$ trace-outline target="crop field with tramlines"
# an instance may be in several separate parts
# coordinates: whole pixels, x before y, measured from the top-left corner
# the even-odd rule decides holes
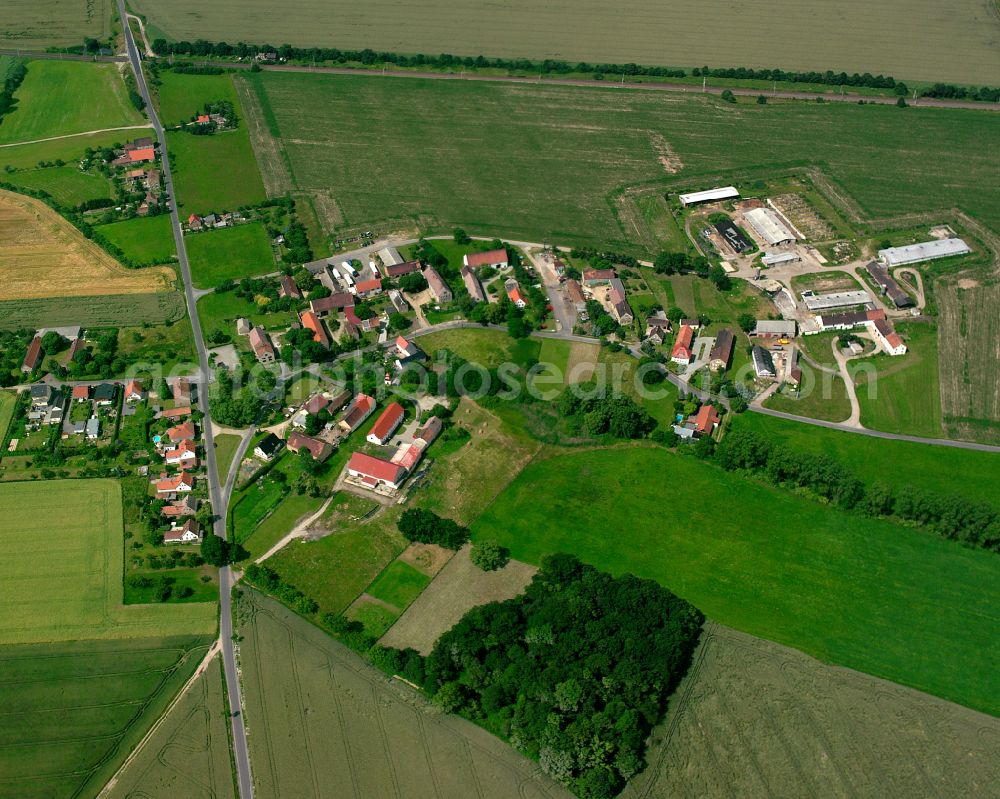
[[[0,47],[43,50],[48,47],[62,47],[82,44],[84,37],[103,39],[110,35],[112,25],[111,18],[115,0],[49,0],[45,3],[34,0],[3,0],[3,18],[0,22]]]
[[[328,635],[284,607],[247,588],[238,599],[238,620],[246,718],[256,791],[267,796],[325,797],[334,784],[338,796],[361,799],[378,796],[411,796],[432,799],[479,796],[495,799],[570,799],[571,794],[542,774],[537,766],[499,740],[466,720],[440,713],[404,685],[385,676]]]
[[[895,0],[871,4],[852,0],[807,4],[791,0],[775,0],[763,11],[755,5],[713,0],[662,3],[655,0],[633,0],[612,4],[598,0],[556,0],[542,4],[524,0],[484,3],[473,0],[449,0],[440,4],[419,0],[401,6],[391,0],[373,0],[360,4],[347,1],[292,0],[275,16],[267,0],[207,4],[192,0],[133,0],[132,9],[146,17],[149,35],[181,40],[241,41],[413,53],[444,53],[473,56],[684,66],[717,65],[809,70],[883,73],[910,80],[974,82],[992,81],[1000,72],[1000,55],[994,47],[1000,28],[995,10],[979,0],[954,0],[944,15],[935,0]]]
[[[981,795],[985,786],[998,784],[1000,767],[995,755],[1000,747],[1000,720],[927,695],[856,672],[827,665],[794,650],[710,623],[706,629],[692,669],[672,701],[667,719],[653,731],[648,758],[650,764],[621,795],[622,799],[650,797],[760,796],[782,794],[788,786],[796,796],[849,796],[868,799],[902,795],[912,799]]]

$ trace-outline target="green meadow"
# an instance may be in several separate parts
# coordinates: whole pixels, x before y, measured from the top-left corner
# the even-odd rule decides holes
[[[145,117],[132,106],[116,64],[39,60],[27,62],[27,74],[15,94],[16,106],[14,111],[4,116],[0,129],[0,143],[19,142],[116,127],[146,124]],[[123,138],[129,136],[128,130],[118,133]]]
[[[266,274],[277,270],[270,241],[262,223],[255,222],[234,227],[202,232],[187,236],[185,240],[190,261],[193,281],[198,288],[212,288],[228,280],[238,281],[244,277]]]
[[[820,659],[905,684],[989,713],[1000,714],[1000,677],[992,666],[1000,655],[1000,564],[995,553],[968,549],[927,533],[849,514],[661,449],[634,447],[589,451],[534,461],[503,491],[472,527],[474,539],[495,539],[510,548],[513,558],[537,564],[546,553],[570,552],[603,569],[656,579],[720,623],[800,649]]]
[[[175,248],[170,216],[166,214],[156,216],[132,219],[101,226],[97,229],[135,262],[142,264],[154,264],[169,263],[175,259]]]

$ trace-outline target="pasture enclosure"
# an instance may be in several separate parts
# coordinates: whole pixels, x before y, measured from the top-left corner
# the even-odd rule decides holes
[[[27,299],[61,296],[78,298],[91,295],[142,294],[171,290],[175,276],[171,268],[161,267],[133,270],[124,267],[41,201],[11,192],[0,191],[0,300]]]
[[[124,325],[159,324],[178,321],[184,317],[186,311],[183,294],[173,291],[150,294],[130,294],[78,297],[64,297],[0,301],[0,328],[9,329],[77,324],[86,327],[107,327]]]
[[[5,723],[0,728],[0,798],[15,799],[26,797],[62,797],[95,796],[167,706],[172,697],[193,672],[209,646],[210,636],[163,638],[136,638],[120,641],[86,641],[0,646],[0,668],[4,676],[0,691]],[[214,705],[221,710],[221,700]]]
[[[569,799],[571,795],[540,772],[539,767],[468,721],[436,712],[407,686],[390,680],[338,642],[282,606],[248,588],[238,598],[237,611],[246,716],[255,786],[262,796],[324,797],[335,784],[338,796],[361,799],[377,796],[417,796],[429,799],[465,799],[470,796],[487,796],[493,799]]]
[[[430,653],[436,640],[459,621],[467,611],[478,605],[511,598],[522,592],[537,571],[535,567],[512,560],[504,568],[491,572],[484,572],[474,565],[470,558],[471,545],[467,545],[452,557],[431,583],[413,602],[380,640],[381,645],[403,649],[411,647],[426,655]]]
[[[155,732],[146,740],[106,794],[107,799],[132,799],[140,795],[144,799],[173,799],[181,794],[210,797],[214,799],[229,799],[236,796],[230,755],[228,723],[225,710],[224,682],[221,658],[212,660],[168,712]]]
[[[1000,626],[994,609],[1000,598],[997,554],[968,548],[925,532],[850,514],[658,448],[622,447],[555,456],[529,464],[472,526],[473,540],[494,539],[510,549],[512,557],[535,565],[547,553],[568,552],[615,575],[626,572],[655,579],[720,623],[794,647],[822,659],[911,686],[987,712],[1000,714],[997,674],[987,665],[1000,655]],[[546,502],[538,502],[539,486],[544,486]]]
[[[235,227],[198,233],[186,237],[186,248],[189,254],[193,283],[200,288],[212,288],[228,280],[238,281],[242,278],[276,272],[277,268],[271,244],[264,226],[259,221]]]
[[[1000,750],[1000,720],[930,696],[847,669],[829,666],[794,650],[711,623],[707,624],[693,666],[671,703],[667,717],[653,732],[648,757],[649,765],[621,794],[622,799],[693,798],[711,796],[760,796],[793,793],[799,796],[848,796],[864,799],[905,796],[914,799],[977,795],[1000,780],[996,751]]]
[[[663,4],[650,0],[629,0],[621,5],[592,0],[557,0],[542,5],[522,0],[487,5],[473,0],[450,0],[446,4],[420,0],[401,8],[390,0],[373,0],[361,6],[345,1],[292,0],[276,18],[265,0],[243,2],[237,15],[227,3],[206,6],[193,0],[135,0],[132,7],[146,18],[150,35],[179,40],[245,41],[411,53],[453,53],[457,55],[659,65],[716,65],[805,70],[886,73],[906,80],[988,82],[1000,74],[1000,57],[995,48],[1000,22],[988,6],[976,0],[956,0],[943,18],[934,0],[896,0],[890,3],[860,3],[846,0],[806,6],[792,0],[776,0],[763,15],[755,7],[719,0]]]
[[[45,3],[34,0],[4,0],[4,17],[0,31],[0,47],[7,48],[40,49],[51,47],[72,46],[81,44],[84,37],[104,39],[110,35],[112,27],[111,18],[115,0],[51,0]]]
[[[117,65],[72,61],[36,60],[27,62],[27,74],[14,95],[16,105],[13,111],[4,116],[0,129],[0,143],[28,141],[107,128],[147,124],[145,118],[130,102],[122,76]],[[118,131],[121,141],[130,136],[129,131]],[[142,131],[136,131],[134,135],[142,135]]]
[[[0,518],[6,520],[1,534],[9,577],[0,593],[0,644],[103,638],[119,639],[152,636],[211,634],[217,626],[215,603],[195,603],[183,605],[123,605],[123,528],[120,484],[112,480],[48,480],[40,482],[15,482],[0,484]]]

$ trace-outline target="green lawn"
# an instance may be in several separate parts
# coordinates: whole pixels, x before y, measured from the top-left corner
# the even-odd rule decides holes
[[[479,364],[488,369],[495,369],[503,363],[512,361],[522,364],[538,358],[541,348],[540,339],[523,339],[519,341],[512,339],[503,331],[486,328],[480,329],[471,328],[435,332],[415,339],[421,348],[430,356],[442,349],[450,351],[471,363]]]
[[[1000,506],[1000,497],[991,487],[1000,484],[1000,459],[993,453],[949,447],[930,446],[876,438],[788,421],[756,413],[746,413],[735,418],[734,425],[755,430],[774,440],[787,443],[797,450],[825,454],[842,462],[867,483],[879,481],[902,491],[912,487],[932,492],[955,493],[980,501],[990,501]]]
[[[149,265],[167,263],[175,260],[175,248],[170,216],[166,214],[156,216],[133,219],[100,226],[96,228],[136,263]]]
[[[371,584],[365,592],[404,611],[433,579],[404,561],[396,560],[389,565]]]
[[[763,403],[766,408],[816,419],[839,422],[849,419],[851,412],[851,406],[843,380],[839,375],[829,375],[815,370],[803,363],[803,383],[799,392],[787,387],[782,391],[774,394]]]
[[[232,434],[220,434],[214,436],[216,451],[217,468],[220,482],[225,483],[229,473],[232,462],[241,440],[239,436]]]
[[[243,542],[250,537],[261,523],[282,501],[288,490],[285,484],[265,475],[239,494],[232,507],[232,525],[237,541]]]
[[[0,148],[0,167],[10,166],[22,169],[35,169],[40,161],[55,161],[59,159],[70,163],[81,158],[88,147],[92,148],[109,147],[116,143],[123,143],[128,139],[129,131],[110,131],[107,132],[76,136],[48,141],[21,144]],[[134,132],[138,135],[142,134],[142,130]],[[5,175],[4,180],[10,179]]]
[[[3,181],[22,188],[45,191],[60,204],[66,206],[75,206],[89,199],[108,198],[113,196],[111,183],[103,176],[81,171],[76,165],[66,165],[12,172],[2,174]],[[0,150],[0,162],[4,157]]]
[[[185,75],[163,70],[159,93],[159,110],[165,125],[170,126],[184,121],[200,110],[207,101],[226,100],[232,102],[239,118],[239,128],[209,136],[197,136],[181,131],[168,131],[167,136],[179,205],[185,214],[232,210],[264,200],[266,195],[257,165],[240,103],[230,75],[212,76]]]
[[[546,553],[568,551],[601,568],[654,578],[723,624],[795,647],[822,659],[918,688],[986,712],[1000,714],[1000,678],[993,666],[1000,654],[1000,562],[995,554],[969,549],[922,532],[846,514],[782,490],[766,487],[687,457],[650,447],[583,452],[531,463],[472,527],[474,539],[498,539],[518,559],[537,564]]]
[[[255,303],[238,296],[234,292],[214,293],[200,297],[197,303],[199,316],[206,339],[217,330],[236,337],[235,322],[237,318],[244,317],[269,329],[286,329],[296,318],[292,312],[284,311],[266,314],[261,314]]]
[[[16,407],[17,395],[12,391],[0,391],[0,446],[2,446],[6,440],[6,435]],[[0,459],[2,459],[2,451],[0,451]]]
[[[216,604],[208,602],[179,607],[168,605],[123,606],[123,532],[121,487],[114,480],[50,480],[42,482],[7,483],[0,485],[0,515],[5,521],[2,532],[8,576],[0,596],[0,644],[99,638],[128,638],[169,635],[210,634],[217,628]],[[44,555],[45,569],[39,569],[39,558]]]
[[[918,323],[897,324],[897,330],[907,344],[908,352],[903,356],[876,355],[871,359],[851,362],[850,368],[855,377],[857,393],[862,409],[861,421],[864,426],[883,431],[933,437],[942,437],[939,367],[935,326]],[[872,365],[876,368],[874,376],[869,370]]]
[[[180,363],[187,373],[197,367],[190,322],[186,318],[174,323],[120,328],[118,335],[118,352],[134,364],[158,364],[167,372]]]
[[[15,110],[4,117],[0,130],[0,143],[27,141],[106,128],[145,124],[146,120],[131,104],[116,64],[39,60],[28,62],[25,79],[14,95],[17,104]],[[129,136],[142,135],[142,131],[121,131],[117,134],[123,140]]]
[[[244,277],[270,273],[277,269],[267,232],[262,223],[256,222],[239,226],[189,235],[185,240],[190,260],[193,281],[199,288],[212,288],[228,280],[239,280]]]

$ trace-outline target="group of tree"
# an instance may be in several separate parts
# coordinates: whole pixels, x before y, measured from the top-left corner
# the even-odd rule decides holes
[[[733,68],[711,68],[704,66],[692,69],[692,75],[699,77],[711,77],[741,80],[751,80],[777,82],[802,83],[873,88],[895,88],[900,85],[893,77],[880,75],[874,76],[869,73],[864,74],[827,71],[823,72],[808,71],[794,72],[777,69],[757,69],[741,67]]]
[[[275,387],[276,379],[272,373],[262,368],[251,374],[239,367],[234,371],[224,368],[216,369],[216,382],[213,386],[209,398],[211,413],[214,420],[223,425],[240,428],[247,427],[255,421],[262,409],[263,397]]]
[[[738,427],[729,431],[717,449],[716,457],[724,469],[753,472],[778,485],[789,485],[802,488],[840,507],[874,517],[894,518],[929,529],[939,535],[974,547],[1000,551],[1000,513],[992,504],[953,494],[935,493],[912,487],[902,492],[878,481],[868,486],[839,461],[821,454],[801,452],[785,444],[778,444],[751,430]]]
[[[667,700],[689,665],[704,619],[698,610],[657,583],[627,575],[615,578],[564,554],[548,556],[524,594],[511,600],[475,607],[437,641],[425,664],[424,688],[445,711],[459,713],[506,737],[516,748],[540,763],[542,769],[584,799],[606,799],[620,792],[628,779],[643,769],[645,740],[662,715]]]
[[[23,61],[16,61],[8,68],[0,93],[0,120],[2,120],[3,116],[14,108],[15,105],[14,94],[23,81],[27,73],[27,69]]]
[[[318,610],[318,604],[292,585],[284,581],[276,571],[266,564],[251,563],[245,570],[244,576],[247,581],[261,589],[273,595],[298,612],[308,616],[315,614]]]
[[[609,393],[591,397],[586,390],[578,390],[574,386],[563,392],[559,399],[559,411],[561,416],[572,419],[582,426],[593,436],[609,435],[617,438],[628,439],[645,438],[656,426],[656,422],[645,409],[629,396],[618,393]]]
[[[405,539],[412,542],[438,545],[453,550],[459,550],[469,539],[469,530],[453,520],[442,517],[427,509],[413,507],[403,512],[397,522],[398,529]]]
[[[12,330],[0,330],[0,388],[14,385],[20,381],[21,377],[20,368],[27,349],[34,335],[34,331],[27,328]]]

